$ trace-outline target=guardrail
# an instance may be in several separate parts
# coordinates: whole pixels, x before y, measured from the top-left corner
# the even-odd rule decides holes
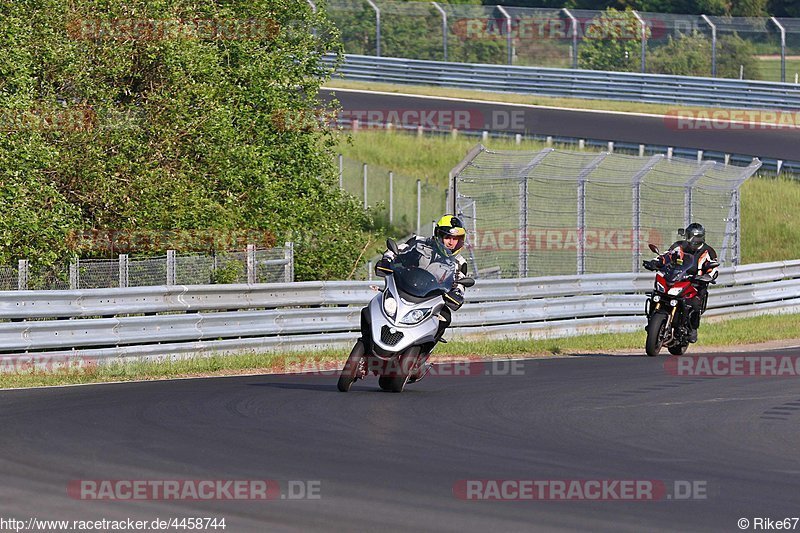
[[[795,111],[800,107],[800,86],[786,83],[665,75],[481,64],[439,62],[435,61],[355,55],[347,55],[337,70],[337,74],[348,80],[437,86],[442,87],[534,94],[544,96],[634,101],[651,103],[748,109],[769,109]],[[333,66],[333,56],[324,58],[329,66]]]
[[[27,357],[67,356],[101,360],[129,357],[177,357],[214,353],[331,348],[345,348],[358,337],[360,308],[376,294],[370,282],[301,282],[272,284],[173,286],[57,291],[0,291],[0,360]],[[481,281],[467,292],[467,304],[455,315],[449,338],[559,336],[581,333],[635,330],[644,325],[644,294],[652,285],[653,275],[622,273]],[[800,260],[722,268],[718,286],[711,288],[707,316],[733,316],[745,314],[800,312]]]

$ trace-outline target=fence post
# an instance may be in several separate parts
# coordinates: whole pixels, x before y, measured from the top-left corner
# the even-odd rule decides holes
[[[128,287],[129,282],[128,261],[128,254],[120,254],[118,259],[119,271],[119,276],[118,283],[120,288],[124,288]]]
[[[419,235],[421,232],[421,180],[417,178],[416,182],[417,188],[417,200],[416,235]]]
[[[578,21],[571,13],[567,8],[562,8],[562,11],[569,17],[571,21],[572,43],[572,68],[577,70],[578,66]]]
[[[710,26],[712,33],[712,47],[711,52],[712,74],[711,72],[712,77],[716,77],[717,73],[716,56],[716,52],[717,38],[716,27],[706,15],[702,13],[701,18]]]
[[[368,183],[368,165],[364,162],[362,167],[363,173],[363,205],[364,209],[367,209],[368,205],[367,187]]]
[[[285,273],[284,282],[294,282],[294,257],[293,242],[285,242],[284,253],[284,258],[286,261],[284,269],[284,275]]]
[[[255,249],[255,245],[249,243],[246,248],[247,284],[256,284],[256,266]]]
[[[166,285],[171,286],[176,284],[176,250],[167,250],[166,269]]]
[[[381,58],[381,14],[380,10],[376,4],[371,0],[366,0],[375,12],[376,16],[376,56]]]
[[[388,175],[389,181],[389,212],[388,214],[390,226],[393,222],[393,172],[390,170]]]
[[[339,182],[339,189],[343,191],[343,155],[339,153],[338,158],[338,166],[339,172],[338,176]]]
[[[80,288],[79,271],[79,258],[74,261],[70,262],[69,269],[69,285],[71,290],[76,290]]]
[[[632,10],[633,14],[640,24],[641,28],[641,73],[646,73],[646,55],[647,37],[646,33],[647,27],[645,22],[640,16],[636,10]]]
[[[447,20],[447,15],[445,11],[440,7],[438,3],[434,1],[432,3],[434,7],[438,10],[442,17],[442,23],[443,45],[443,52],[444,62],[448,62],[448,42],[447,35],[448,31]]]
[[[774,17],[769,18],[778,28],[781,34],[781,82],[786,82],[785,72],[786,74],[786,42],[785,27]]]
[[[501,13],[504,17],[506,22],[507,42],[508,61],[508,65],[513,65],[513,59],[512,36],[511,18],[508,13],[502,6],[498,5],[497,8]]]
[[[29,270],[29,261],[25,259],[20,259],[18,262],[18,290],[28,290]]]

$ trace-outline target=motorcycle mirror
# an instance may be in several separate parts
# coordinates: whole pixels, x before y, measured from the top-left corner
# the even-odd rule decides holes
[[[396,243],[393,239],[389,238],[387,238],[386,245],[388,250],[389,250],[395,254],[399,254],[399,249]]]
[[[457,282],[465,287],[470,287],[474,286],[475,282],[474,278],[468,277],[464,277],[466,278],[463,278]]]
[[[677,231],[678,235],[681,236],[685,236],[685,229],[683,228],[679,228]]]
[[[655,245],[651,243],[648,246],[651,251],[658,255],[660,255],[660,251],[658,247]]]
[[[720,273],[715,271],[712,277],[712,279],[716,280],[719,274]]]

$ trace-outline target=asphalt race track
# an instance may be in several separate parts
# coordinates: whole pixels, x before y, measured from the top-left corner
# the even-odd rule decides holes
[[[397,110],[469,112],[472,130],[500,130],[510,134],[532,132],[536,134],[580,138],[608,140],[660,146],[679,147],[786,160],[798,160],[797,146],[800,141],[800,129],[782,128],[755,129],[741,125],[711,127],[707,121],[705,126],[690,128],[680,126],[676,118],[595,111],[570,110],[542,107],[511,105],[490,102],[449,100],[432,97],[411,96],[336,89],[325,89],[319,92],[324,101],[330,101],[334,92],[344,111],[376,111],[380,113]],[[732,113],[731,110],[720,109],[724,113]],[[510,115],[513,111],[519,115]]]
[[[676,376],[664,368],[669,359],[599,354],[523,361],[515,369],[505,365],[471,367],[472,376],[442,370],[399,394],[380,392],[375,378],[357,382],[347,395],[336,391],[335,375],[271,375],[85,386],[0,392],[3,427],[0,433],[2,517],[82,520],[187,517],[226,517],[226,531],[336,530],[341,531],[538,531],[561,530],[621,531],[738,531],[737,519],[760,517],[775,519],[800,516],[800,382],[797,378]],[[265,479],[278,481],[285,497],[290,481],[319,482],[319,499],[252,501],[88,501],[67,495],[69,480],[222,480]],[[658,480],[670,494],[656,501],[476,501],[457,498],[459,480]],[[696,499],[677,500],[676,481],[701,486]],[[799,349],[759,353],[763,356],[800,355]]]

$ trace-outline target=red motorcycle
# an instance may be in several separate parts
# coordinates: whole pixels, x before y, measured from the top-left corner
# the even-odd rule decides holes
[[[647,326],[646,352],[649,357],[658,355],[662,347],[666,347],[672,355],[683,355],[689,346],[689,314],[692,308],[688,302],[699,294],[694,283],[716,283],[716,271],[713,277],[707,274],[692,274],[696,269],[696,258],[690,254],[675,254],[668,263],[656,269],[656,277],[653,291],[649,293],[645,308],[648,321]],[[707,291],[701,305],[701,313],[705,311],[707,302]],[[649,244],[651,251],[661,256],[659,250],[655,245]],[[715,261],[706,265],[711,269],[719,265]]]

